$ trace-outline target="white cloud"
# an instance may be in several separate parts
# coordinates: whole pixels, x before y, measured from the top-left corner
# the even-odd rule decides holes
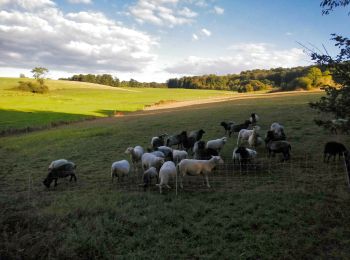
[[[79,3],[86,4],[90,4],[93,2],[90,0],[68,0],[69,3],[76,4],[81,4]]]
[[[219,15],[223,14],[224,13],[224,9],[218,6],[214,6],[214,12]]]
[[[302,49],[294,48],[282,50],[275,49],[274,46],[263,43],[253,43],[243,44],[234,44],[228,48],[229,54],[223,57],[209,58],[191,56],[178,63],[166,68],[166,72],[186,75],[190,71],[192,75],[215,74],[221,75],[233,73],[239,73],[240,71],[254,69],[266,69],[278,67],[291,67],[303,65],[306,65],[308,57],[304,53]]]
[[[196,41],[200,38],[195,34],[192,34],[192,39]]]
[[[70,71],[74,73],[78,71],[94,73],[104,72],[102,73],[128,71],[133,72],[140,71],[154,62],[157,57],[151,50],[159,43],[146,33],[122,26],[116,21],[109,19],[102,13],[86,12],[71,13],[65,14],[55,6],[54,2],[47,0],[13,0],[9,1],[1,0],[0,5],[4,8],[0,9],[0,67],[17,68],[31,68],[37,66],[44,66],[52,70]]]
[[[194,22],[193,18],[199,15],[187,7],[183,7],[180,11],[177,5],[178,0],[139,0],[136,4],[130,7],[129,8],[130,14],[140,23],[149,23],[160,26],[164,26],[173,27],[179,25],[189,24]]]
[[[207,37],[211,36],[211,31],[207,30],[209,29],[203,28],[201,29],[201,33],[203,36],[207,36]]]

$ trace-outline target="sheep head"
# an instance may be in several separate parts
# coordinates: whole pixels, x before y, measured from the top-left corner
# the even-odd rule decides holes
[[[128,147],[125,152],[127,154],[131,154],[134,149],[133,147]]]

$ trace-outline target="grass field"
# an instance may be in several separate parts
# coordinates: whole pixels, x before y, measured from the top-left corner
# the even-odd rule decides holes
[[[151,112],[140,115],[85,122],[18,136],[0,138],[0,156],[1,160],[0,177],[0,258],[47,259],[137,258],[148,259],[197,259],[202,258],[245,259],[348,259],[350,252],[350,202],[342,164],[332,163],[325,165],[322,161],[323,144],[329,140],[343,141],[349,148],[350,139],[346,136],[331,136],[313,124],[312,120],[315,114],[307,105],[309,101],[319,99],[320,93],[300,96],[278,97],[257,100],[242,100],[177,109],[156,114]],[[238,187],[228,192],[216,191],[215,182],[212,189],[205,192],[195,190],[180,192],[177,198],[173,189],[160,196],[156,189],[146,192],[130,192],[119,189],[117,183],[110,184],[109,168],[113,161],[127,158],[124,152],[127,146],[141,145],[148,148],[151,137],[160,133],[177,133],[183,130],[205,129],[204,140],[221,137],[224,131],[218,124],[223,120],[243,121],[252,112],[257,112],[261,119],[262,134],[274,120],[283,123],[292,148],[293,177],[288,176],[291,172],[281,168],[274,169],[270,180],[265,182],[263,176],[240,175],[236,180],[252,181],[256,184],[244,189]],[[76,184],[61,179],[56,189],[46,190],[41,182],[45,177],[48,164],[59,157],[74,161],[78,166],[78,180]],[[223,151],[224,160],[228,164],[236,141],[235,137],[230,139]],[[259,148],[259,160],[267,161],[265,149]],[[303,163],[307,155],[308,163]]]
[[[18,80],[27,80],[29,79],[7,78],[0,78],[0,132],[7,132],[13,130],[47,127],[67,122],[80,120],[93,117],[102,117],[113,115],[116,111],[129,112],[143,109],[145,105],[150,105],[158,102],[161,100],[175,100],[179,101],[208,98],[222,96],[230,96],[235,94],[231,92],[207,90],[164,89],[130,88],[114,88],[106,86],[88,83],[65,81],[49,80],[45,81],[51,91],[47,94],[37,94],[13,90],[18,84]]]

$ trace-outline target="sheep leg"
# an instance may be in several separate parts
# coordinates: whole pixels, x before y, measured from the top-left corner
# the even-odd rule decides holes
[[[210,184],[209,183],[208,176],[209,175],[205,174],[205,177],[208,189],[209,188],[211,188]]]
[[[54,179],[55,183],[54,186],[55,188],[58,184],[57,183],[57,178]]]

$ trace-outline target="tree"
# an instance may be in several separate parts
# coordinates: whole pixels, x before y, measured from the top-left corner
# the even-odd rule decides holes
[[[323,78],[322,72],[319,68],[315,67],[311,67],[308,71],[306,77],[310,79],[311,81],[311,85],[312,87],[316,87],[320,86],[320,85],[322,81],[322,76]]]
[[[316,124],[327,128],[329,125],[329,115],[338,118],[348,119],[347,129],[350,129],[350,54],[350,39],[336,34],[332,34],[332,40],[335,41],[335,46],[339,47],[339,54],[334,57],[330,56],[328,53],[324,54],[315,52],[311,52],[311,58],[319,65],[327,68],[332,75],[335,82],[339,85],[338,87],[332,86],[326,86],[325,89],[326,96],[322,97],[319,101],[310,103],[311,108],[317,110],[323,117],[320,119],[315,119]],[[342,6],[344,7],[350,4],[350,0],[323,0],[320,5],[323,9],[322,14],[328,15],[335,7]]]
[[[38,79],[43,78],[44,75],[50,71],[46,68],[42,67],[35,67],[31,72],[33,73],[33,77],[38,80]]]

